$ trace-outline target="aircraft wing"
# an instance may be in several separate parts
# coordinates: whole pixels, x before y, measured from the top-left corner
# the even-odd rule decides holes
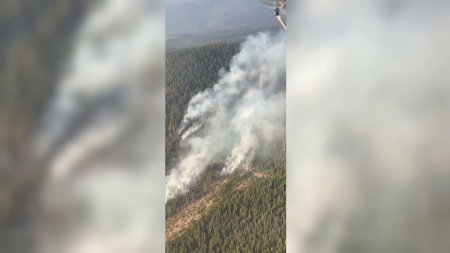
[[[277,5],[277,1],[273,0],[259,0],[259,1],[267,6],[274,8],[275,8],[279,5]]]
[[[275,11],[275,13],[274,13],[277,20],[285,30],[287,29],[285,21],[284,22],[282,18],[280,15],[280,10],[282,10],[285,15],[286,4],[286,0],[258,0],[262,3],[269,7],[273,8]]]
[[[257,0],[260,2],[269,7],[273,8],[277,8],[277,7],[281,9],[285,9],[286,7],[286,0]]]

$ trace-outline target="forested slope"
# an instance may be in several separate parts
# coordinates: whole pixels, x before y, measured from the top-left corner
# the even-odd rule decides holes
[[[286,196],[285,149],[283,143],[264,158],[256,158],[252,165],[252,172],[241,171],[233,174],[224,189],[217,197],[216,204],[197,221],[193,223],[189,228],[185,229],[181,235],[167,242],[166,249],[167,253],[192,252],[246,252],[250,253],[261,252],[273,253],[278,252],[285,252],[285,240],[286,218],[285,214]],[[253,171],[259,171],[263,176],[257,177],[253,175]]]
[[[218,80],[219,69],[227,67],[231,59],[239,50],[239,43],[231,43],[229,44],[213,44],[196,48],[184,49],[168,52],[166,56],[166,125],[166,168],[170,167],[169,160],[173,159],[176,155],[177,151],[178,136],[177,129],[183,117],[186,108],[192,96],[205,89],[214,85]]]
[[[273,146],[263,147],[256,151],[255,157],[246,170],[238,170],[224,180],[219,171],[224,165],[219,162],[211,165],[196,181],[190,188],[189,192],[168,201],[166,205],[166,221],[172,221],[178,218],[186,220],[183,216],[190,203],[196,203],[206,196],[209,202],[196,208],[202,208],[194,216],[201,212],[200,218],[192,218],[192,222],[178,234],[167,239],[166,252],[170,253],[189,252],[285,252],[285,230],[286,226],[285,211],[286,196],[285,191],[286,174],[285,167],[286,159],[284,138],[280,138]],[[177,129],[188,103],[192,96],[205,89],[214,85],[219,78],[218,73],[221,68],[227,68],[232,56],[238,52],[239,44],[216,44],[197,48],[185,49],[166,53],[166,169],[170,169],[176,161],[176,157],[179,151],[178,143],[179,139]],[[214,192],[214,199],[210,200],[210,192]]]

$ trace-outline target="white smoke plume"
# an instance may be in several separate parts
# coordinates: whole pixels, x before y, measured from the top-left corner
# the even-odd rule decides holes
[[[47,253],[58,252],[66,253],[162,252],[164,245],[164,141],[163,137],[164,127],[164,19],[163,2],[154,0],[106,0],[97,2],[84,21],[76,38],[72,54],[45,119],[43,128],[37,141],[36,149],[47,163],[46,177],[42,196],[43,214],[40,231],[37,237],[39,244],[38,251]]]
[[[203,125],[200,123],[197,124],[190,127],[182,134],[181,139],[183,140],[187,138],[201,129]],[[181,131],[180,132],[181,134]]]
[[[255,36],[251,36],[242,44],[240,52],[232,58],[229,72],[221,72],[220,80],[212,88],[198,94],[191,99],[179,131],[186,132],[182,145],[186,145],[188,150],[166,178],[166,200],[174,196],[177,192],[181,191],[203,172],[212,161],[226,158],[223,173],[230,173],[244,163],[250,161],[255,151],[258,147],[270,144],[270,142],[279,138],[284,138],[285,120],[285,37],[283,33],[275,35],[265,33],[261,33]],[[196,131],[199,126],[203,127],[200,134],[190,134]],[[187,126],[191,127],[185,130]]]
[[[450,247],[450,169],[450,75],[448,69],[450,62],[450,5],[449,1],[391,0],[306,0],[290,2],[290,25],[287,61],[288,65],[287,96],[287,252],[292,253],[403,253],[449,252]]]

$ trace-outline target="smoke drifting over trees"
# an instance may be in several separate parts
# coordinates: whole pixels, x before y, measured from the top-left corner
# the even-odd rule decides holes
[[[273,141],[284,137],[285,121],[285,62],[284,35],[262,33],[255,36],[250,36],[242,45],[241,51],[232,59],[229,71],[221,71],[219,81],[212,89],[208,89],[194,96],[189,103],[186,113],[179,129],[180,134],[193,132],[180,143],[188,149],[181,157],[180,161],[171,171],[166,180],[166,200],[181,191],[203,172],[212,161],[226,158],[223,173],[230,173],[240,166],[251,161],[255,151],[258,147],[270,144]],[[202,125],[201,131],[197,134],[190,129],[198,129]]]

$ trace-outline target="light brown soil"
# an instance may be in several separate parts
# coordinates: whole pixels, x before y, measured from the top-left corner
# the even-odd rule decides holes
[[[225,185],[229,180],[226,178],[222,178],[213,184],[207,194],[189,204],[185,207],[178,213],[166,219],[166,241],[170,241],[180,235],[183,230],[189,227],[189,225],[198,220],[204,215],[208,212],[211,207],[217,200],[219,193]],[[240,183],[236,188],[236,190],[241,190],[245,188],[250,184],[251,178],[248,178]],[[270,176],[262,172],[251,171],[256,178],[266,178]]]
[[[254,176],[258,178],[266,178],[270,176],[265,173],[261,172],[253,172]]]
[[[214,203],[218,197],[218,193],[222,190],[223,186],[228,182],[229,179],[223,178],[211,186],[211,190],[205,195],[186,206],[186,207],[177,214],[170,217],[166,220],[166,240],[169,241],[173,239],[177,236],[192,223],[200,219],[202,215],[206,214],[210,208]]]
[[[251,180],[251,178],[249,178],[241,182],[236,186],[236,190],[242,190],[246,188],[249,184]],[[258,178],[266,178],[270,176],[266,174],[267,173],[253,171],[249,171],[252,172],[255,177]]]

